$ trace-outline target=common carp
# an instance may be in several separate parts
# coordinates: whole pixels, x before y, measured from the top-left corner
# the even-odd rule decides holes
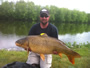
[[[15,42],[17,46],[21,47],[27,50],[28,51],[30,51],[40,54],[41,59],[44,60],[45,59],[44,54],[53,54],[54,51],[56,51],[61,58],[63,53],[64,54],[68,57],[69,61],[73,64],[75,63],[75,58],[80,58],[81,56],[80,55],[69,48],[67,47],[65,43],[58,39],[51,37],[44,33],[40,34],[42,35],[31,35],[24,38],[20,39]]]

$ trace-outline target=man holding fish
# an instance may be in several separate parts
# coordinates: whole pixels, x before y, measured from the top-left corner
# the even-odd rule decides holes
[[[32,27],[29,32],[29,35],[40,35],[42,33],[46,33],[48,36],[53,37],[58,39],[58,31],[56,27],[50,23],[49,22],[50,15],[48,10],[46,9],[42,9],[40,12],[40,23],[38,23],[32,26]],[[50,54],[45,54],[45,60],[43,61],[41,60],[40,55],[40,54],[35,53],[31,51],[29,54],[28,58],[26,63],[31,64],[37,67],[41,66],[39,67],[42,68],[50,68],[52,63],[52,55]],[[57,52],[55,51],[52,53],[57,54]]]
[[[26,37],[18,40],[15,42],[16,45],[25,49],[26,51],[27,49],[27,52],[31,51],[29,54],[28,58],[26,63],[31,64],[34,66],[36,66],[38,68],[50,68],[52,63],[52,55],[50,54],[56,54],[60,56],[61,58],[63,53],[64,54],[68,57],[69,61],[73,64],[75,64],[75,58],[80,58],[81,56],[76,52],[67,47],[65,43],[58,39],[58,32],[56,27],[50,23],[48,22],[50,17],[49,14],[48,10],[44,9],[43,8],[40,12],[40,23],[38,23],[33,26],[32,27],[29,33],[29,36]]]

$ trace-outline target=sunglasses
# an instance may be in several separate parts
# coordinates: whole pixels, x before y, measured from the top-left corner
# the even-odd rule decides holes
[[[42,17],[43,19],[43,17],[47,18],[49,16],[45,15],[41,15],[40,17]]]

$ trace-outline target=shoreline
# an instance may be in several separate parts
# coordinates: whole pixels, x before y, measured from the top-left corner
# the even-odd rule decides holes
[[[17,47],[19,48],[16,47],[11,47],[9,48],[0,48],[0,50],[4,50],[11,51],[26,51],[22,48]]]

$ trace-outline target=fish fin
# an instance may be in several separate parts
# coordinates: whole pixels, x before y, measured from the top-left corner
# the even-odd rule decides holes
[[[81,56],[77,53],[73,51],[71,51],[71,55],[67,55],[67,56],[69,60],[72,64],[75,64],[75,58],[80,58]]]
[[[59,55],[62,59],[62,53],[59,53]]]
[[[44,54],[40,54],[40,55],[41,58],[44,62],[45,58]]]
[[[75,59],[74,58],[76,57],[72,56],[68,56],[69,61],[73,64],[75,64]]]
[[[44,36],[48,36],[46,33],[42,33],[39,35]]]
[[[29,55],[29,48],[27,48],[27,55]]]

